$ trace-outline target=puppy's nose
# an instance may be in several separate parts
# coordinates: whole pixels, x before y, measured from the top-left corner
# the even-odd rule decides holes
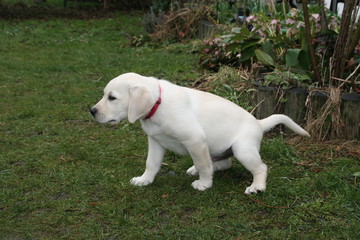
[[[90,114],[91,113],[94,118],[97,112],[97,109],[95,108],[91,108],[90,110]]]

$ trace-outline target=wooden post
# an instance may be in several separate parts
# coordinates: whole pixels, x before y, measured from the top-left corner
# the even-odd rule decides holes
[[[108,9],[110,4],[110,0],[103,0],[104,2],[103,3],[103,7],[104,9]]]
[[[278,98],[276,97],[278,89],[275,87],[267,87],[259,86],[256,93],[256,101],[258,105],[256,111],[255,109],[255,114],[256,118],[260,119],[265,118],[273,114],[278,113]]]
[[[346,139],[351,140],[356,139],[360,139],[360,95],[359,95],[355,93],[346,93],[342,95],[341,114],[341,123],[340,130],[339,134],[341,139]]]
[[[306,100],[308,95],[308,91],[306,89],[298,87],[297,87],[286,90],[285,97],[287,101],[285,102],[284,107],[284,114],[288,116],[297,123],[300,124],[304,123],[306,112]]]

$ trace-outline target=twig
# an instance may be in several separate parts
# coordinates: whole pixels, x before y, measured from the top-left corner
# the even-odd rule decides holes
[[[252,110],[250,113],[250,114],[254,114],[253,113],[265,100],[265,98],[257,104]]]
[[[350,81],[336,77],[331,76],[331,80],[332,79],[343,82],[347,83],[351,83],[351,81]]]
[[[276,209],[289,209],[293,207],[278,207],[270,206],[266,204],[254,199],[249,195],[245,193],[243,194],[246,196],[251,200],[259,204],[269,208]]]
[[[360,63],[359,63],[355,70],[345,79],[348,80],[358,71],[360,67]]]
[[[188,8],[184,8],[179,10],[183,11],[177,14],[173,17],[167,20],[166,23],[167,23],[171,22],[177,18],[190,12],[191,10]]]
[[[358,65],[354,71],[345,79],[343,79],[335,77],[332,76],[331,78],[338,81],[340,81],[343,83],[337,88],[342,88],[345,83],[352,83],[352,81],[350,80],[359,69],[360,68],[360,64],[358,64]]]

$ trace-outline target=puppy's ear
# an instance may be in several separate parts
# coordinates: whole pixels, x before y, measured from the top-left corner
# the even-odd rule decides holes
[[[138,85],[134,86],[131,86],[129,90],[130,98],[129,97],[128,115],[128,119],[130,123],[133,123],[140,118],[148,113],[151,109],[153,105],[153,102],[150,89],[142,85]]]

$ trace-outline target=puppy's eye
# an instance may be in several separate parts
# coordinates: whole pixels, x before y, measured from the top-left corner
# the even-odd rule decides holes
[[[108,98],[109,101],[112,101],[117,99],[113,96],[109,95]]]

